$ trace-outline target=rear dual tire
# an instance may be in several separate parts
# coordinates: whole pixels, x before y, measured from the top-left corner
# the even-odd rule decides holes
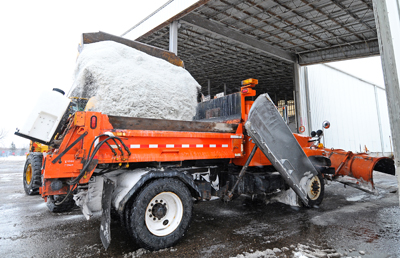
[[[157,250],[167,248],[172,246],[178,242],[187,230],[191,219],[192,209],[193,203],[191,194],[186,185],[177,179],[167,178],[155,180],[151,182],[142,189],[133,202],[129,212],[126,226],[130,234],[140,246],[150,250]]]
[[[68,196],[65,200],[66,195],[51,195],[47,197],[47,200],[46,204],[49,210],[54,213],[59,213],[71,211],[76,205],[72,195]],[[57,205],[58,202],[62,202],[62,203]]]

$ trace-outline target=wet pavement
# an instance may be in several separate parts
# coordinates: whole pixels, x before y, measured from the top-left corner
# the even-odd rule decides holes
[[[23,160],[10,160],[0,159],[0,257],[400,257],[400,212],[396,177],[374,172],[375,183],[379,191],[379,196],[370,195],[359,190],[336,183],[330,183],[325,190],[325,199],[320,207],[311,209],[290,207],[279,203],[266,205],[260,202],[253,202],[243,197],[226,204],[218,200],[209,202],[200,202],[194,205],[194,212],[190,228],[182,240],[174,247],[155,252],[150,252],[140,248],[132,242],[118,222],[112,222],[112,243],[107,251],[103,249],[99,236],[100,215],[87,222],[78,209],[64,214],[54,214],[48,211],[44,201],[38,196],[25,196],[22,183]]]

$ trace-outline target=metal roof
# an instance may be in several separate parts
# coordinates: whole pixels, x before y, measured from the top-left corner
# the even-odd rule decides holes
[[[178,56],[185,62],[185,67],[203,87],[203,92],[207,93],[207,80],[211,79],[211,95],[223,91],[224,82],[227,86],[227,93],[232,93],[239,89],[241,81],[248,78],[259,78],[259,89],[281,99],[293,99],[293,62],[303,65],[370,56],[379,54],[379,47],[376,30],[372,0],[215,0],[207,1],[203,0],[198,2],[196,6],[189,8],[137,39],[144,43],[167,49],[169,40],[169,23],[173,20],[179,20],[180,24],[178,36]]]

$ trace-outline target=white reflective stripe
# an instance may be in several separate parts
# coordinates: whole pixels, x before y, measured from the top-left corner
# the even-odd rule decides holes
[[[196,148],[203,148],[203,144],[196,144]]]
[[[217,146],[214,144],[210,144],[209,147],[211,148],[215,148]]]
[[[149,148],[158,148],[158,144],[151,144],[150,143]]]
[[[224,148],[228,147],[228,144],[223,144],[222,147]]]
[[[140,148],[140,144],[133,144],[129,146],[131,147],[129,148]]]
[[[236,158],[237,156],[241,156],[241,154],[239,153],[235,153]]]
[[[166,144],[166,148],[174,148],[174,144]]]
[[[182,148],[189,148],[189,144],[182,144]]]
[[[111,147],[115,149],[118,148],[117,145],[110,145]]]
[[[242,136],[238,135],[231,135],[231,138],[242,138]]]

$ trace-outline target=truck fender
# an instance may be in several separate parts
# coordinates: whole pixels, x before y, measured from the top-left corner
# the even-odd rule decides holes
[[[192,195],[196,199],[201,196],[201,193],[191,176],[186,174],[185,173],[170,169],[162,171],[150,171],[142,175],[140,178],[133,186],[125,195],[119,203],[114,203],[116,210],[122,219],[124,213],[125,207],[129,200],[137,194],[143,186],[150,181],[161,178],[175,178],[183,182],[188,188]],[[118,192],[118,185],[115,190],[115,192]]]
[[[330,175],[334,174],[335,170],[330,166],[332,166],[331,161],[328,157],[317,155],[313,156],[310,156],[308,157],[312,164],[313,164],[317,171],[324,175],[326,175],[324,174]]]

